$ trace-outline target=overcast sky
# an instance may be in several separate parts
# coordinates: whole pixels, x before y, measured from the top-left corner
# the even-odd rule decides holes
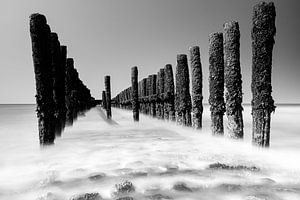
[[[244,103],[250,103],[252,97],[250,88],[251,80],[251,28],[252,6],[259,1],[248,0],[96,0],[0,0],[0,7],[0,103],[35,103],[35,83],[32,60],[31,42],[29,32],[29,17],[31,13],[38,12],[45,15],[52,31],[58,33],[61,44],[68,46],[68,57],[73,57],[81,79],[91,90],[93,96],[99,99],[104,86],[104,75],[111,75],[111,83],[113,96],[130,85],[130,67],[139,66],[139,80],[157,71],[168,63],[172,64],[175,72],[176,55],[180,53],[188,54],[188,47],[195,45],[200,46],[203,71],[204,97],[204,103],[207,103],[208,95],[208,35],[213,32],[222,31],[223,23],[230,20],[239,21],[241,34],[241,68],[243,81]],[[300,103],[300,50],[300,0],[275,0],[277,34],[275,40],[272,81],[273,85],[273,96],[276,103]]]

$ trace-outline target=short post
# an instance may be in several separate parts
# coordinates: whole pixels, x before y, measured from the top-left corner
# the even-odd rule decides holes
[[[243,138],[243,118],[242,113],[243,109],[242,104],[242,84],[240,64],[240,35],[239,26],[238,22],[232,21],[224,24],[224,47],[225,69],[224,71],[225,75],[225,86],[226,90],[225,94],[226,102],[226,112],[228,120],[228,127],[229,137],[237,139]]]
[[[174,99],[175,95],[174,86],[174,80],[172,66],[171,64],[167,64],[164,69],[165,74],[164,89],[164,98],[165,102],[164,107],[164,118],[168,120],[175,121],[175,110]]]
[[[65,88],[66,72],[66,68],[67,50],[67,46],[62,45],[61,47],[60,45],[60,62],[61,68],[63,71],[63,73],[61,73],[61,77],[63,86],[61,88],[62,94],[63,92],[62,104],[63,104],[61,109],[62,115],[63,126],[65,126],[66,118],[66,93]]]
[[[36,98],[38,123],[39,135],[39,140],[41,145],[52,144],[54,143],[55,135],[55,127],[53,123],[54,119],[54,111],[53,90],[53,80],[51,68],[50,40],[50,28],[47,24],[46,17],[38,13],[30,15],[30,33],[32,44],[32,51],[34,70],[35,74],[36,88]]]
[[[272,54],[274,43],[274,38],[276,31],[275,22],[275,18],[276,14],[275,7],[273,2],[268,3],[264,2],[255,5],[253,9],[252,26],[252,35],[251,33],[252,41],[252,93],[253,97],[252,102],[253,129],[252,136],[252,140],[253,144],[264,147],[268,147],[270,144],[270,129],[271,113],[275,111],[274,101],[271,95],[272,89],[271,81],[272,65]]]
[[[150,75],[150,93],[149,97],[150,105],[150,115],[153,117],[157,116],[156,115],[156,89],[157,75],[153,74],[154,75]]]
[[[64,91],[64,79],[65,69],[61,64],[61,60],[60,43],[58,39],[58,37],[56,33],[51,33],[50,35],[51,41],[50,45],[51,59],[51,65],[53,77],[53,97],[55,105],[55,114],[54,112],[55,120],[55,134],[60,136],[64,125],[63,119],[64,101],[65,96]]]
[[[189,49],[190,53],[191,70],[192,80],[192,126],[197,129],[201,129],[202,127],[202,119],[203,107],[202,102],[203,98],[202,91],[202,67],[200,57],[200,50],[198,46],[194,46]]]
[[[112,115],[111,110],[111,91],[110,76],[105,76],[105,83],[106,99],[106,110],[107,118],[110,119],[111,119]]]
[[[188,67],[187,56],[184,54],[178,54],[177,57],[176,78],[176,87],[175,102],[176,120],[177,124],[182,125],[191,126],[191,106],[192,108],[191,102],[191,98],[189,88],[189,72]]]
[[[223,116],[225,112],[224,91],[224,65],[223,42],[223,33],[213,33],[209,35],[209,95],[209,100],[211,115],[211,127],[213,135],[224,135],[223,120]]]
[[[157,74],[157,101],[158,103],[157,108],[158,114],[157,112],[157,117],[160,119],[164,119],[164,80],[165,76],[164,69],[163,67],[162,70],[161,68]]]
[[[131,101],[132,105],[133,117],[134,121],[139,121],[139,107],[138,90],[138,69],[136,66],[131,68],[131,85],[132,83],[131,92]]]
[[[106,95],[105,91],[102,91],[102,105],[103,109],[107,110],[106,109],[107,107],[106,104],[107,106],[106,101]]]

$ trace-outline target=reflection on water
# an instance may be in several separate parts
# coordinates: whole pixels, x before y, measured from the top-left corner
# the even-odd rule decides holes
[[[97,192],[105,199],[114,199],[115,184],[121,183],[127,180],[134,184],[135,191],[127,195],[139,200],[144,199],[229,199],[246,200],[269,199],[300,199],[300,135],[299,131],[300,107],[291,107],[279,106],[272,117],[271,138],[271,149],[261,149],[251,146],[251,121],[250,108],[246,107],[244,112],[245,128],[245,141],[235,141],[210,136],[209,108],[205,106],[204,115],[203,130],[197,131],[190,128],[178,127],[171,123],[165,122],[142,115],[139,123],[133,123],[131,111],[113,109],[113,121],[106,121],[100,108],[93,108],[82,117],[71,127],[67,127],[61,138],[57,138],[54,146],[40,148],[38,139],[37,122],[34,105],[0,105],[0,199],[68,199],[74,195],[89,192]]]

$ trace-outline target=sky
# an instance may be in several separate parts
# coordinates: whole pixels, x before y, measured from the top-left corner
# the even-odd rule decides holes
[[[99,100],[104,86],[104,75],[111,75],[112,97],[130,85],[130,80],[131,67],[138,66],[139,72],[139,80],[155,73],[166,64],[171,63],[175,72],[177,54],[187,54],[190,46],[200,46],[201,59],[203,72],[203,87],[204,103],[208,103],[208,79],[209,75],[208,66],[208,37],[210,33],[222,31],[223,24],[228,21],[234,20],[239,22],[241,35],[240,43],[241,63],[241,68],[243,84],[244,103],[250,103],[252,98],[251,89],[251,22],[253,5],[260,1],[253,0],[100,0],[0,0],[0,7],[0,104],[11,103],[35,103],[35,84],[29,28],[29,16],[33,13],[40,13],[45,15],[52,32],[56,32],[62,45],[68,45],[68,56],[73,58],[81,79],[91,90],[93,96]],[[272,76],[273,90],[273,97],[276,103],[300,103],[300,50],[300,0],[274,0],[277,12],[276,23],[277,31],[273,53],[273,72]]]

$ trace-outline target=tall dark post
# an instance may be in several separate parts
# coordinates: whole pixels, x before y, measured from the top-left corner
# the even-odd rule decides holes
[[[223,42],[223,33],[214,33],[209,35],[209,91],[210,95],[209,96],[209,100],[211,115],[211,127],[213,135],[224,135],[223,120],[223,116],[225,112],[224,91],[224,65]]]
[[[105,83],[106,99],[106,108],[107,118],[110,119],[111,119],[112,115],[111,110],[111,91],[110,76],[105,76]]]
[[[203,107],[202,102],[203,98],[202,91],[202,67],[200,57],[200,51],[198,46],[194,46],[189,49],[190,53],[191,70],[192,80],[192,126],[197,129],[198,129],[202,128],[202,119]]]
[[[181,125],[191,126],[191,106],[192,108],[191,102],[191,98],[189,88],[189,75],[187,57],[185,54],[181,54],[177,56],[176,79],[176,85],[175,104],[176,118],[176,122]]]
[[[242,110],[243,112],[242,103],[242,85],[240,65],[240,35],[239,26],[238,22],[232,21],[224,24],[224,48],[225,70],[224,69],[225,77],[225,88],[226,108],[226,112],[228,120],[229,137],[234,138],[243,138],[243,123]]]
[[[150,74],[147,78],[146,85],[146,97],[147,95],[146,102],[146,114],[150,114],[150,96],[151,80],[152,79]]]
[[[106,92],[104,91],[102,91],[102,105],[103,109],[107,110],[105,109],[107,109],[106,96]]]
[[[47,24],[45,16],[38,14],[32,14],[30,17],[30,33],[32,44],[32,53],[36,84],[36,98],[38,123],[40,144],[53,144],[55,137],[54,114],[53,88],[51,65],[50,40],[50,28]]]
[[[55,129],[56,135],[61,135],[61,132],[63,128],[64,121],[63,120],[64,116],[63,118],[64,112],[63,114],[64,106],[64,97],[65,99],[64,89],[65,85],[64,84],[64,79],[65,69],[61,64],[61,58],[60,45],[57,34],[55,33],[51,33],[50,35],[51,41],[50,45],[51,59],[51,65],[53,77],[53,97],[55,105],[55,111],[54,115],[55,119]]]
[[[66,93],[65,89],[66,73],[66,69],[67,51],[67,47],[63,45],[61,46],[60,47],[60,63],[62,72],[60,72],[62,82],[63,86],[61,87],[62,97],[62,105],[63,103],[61,110],[62,115],[63,127],[65,126],[66,118]]]
[[[139,121],[139,107],[138,90],[138,69],[136,66],[131,68],[131,82],[132,86],[131,89],[131,101],[132,105],[133,117],[134,121]]]
[[[72,125],[73,123],[75,106],[74,103],[74,87],[76,84],[75,85],[74,74],[74,62],[73,58],[67,58],[66,63],[66,69],[65,88],[65,95],[66,110],[67,108],[66,115],[66,124],[68,125]]]
[[[252,60],[252,96],[253,94],[252,105],[253,125],[252,140],[253,144],[264,147],[268,147],[270,143],[270,127],[271,113],[275,111],[274,101],[271,95],[272,89],[271,81],[272,65],[272,56],[273,46],[275,42],[274,38],[276,31],[275,22],[275,18],[276,14],[275,7],[273,2],[268,3],[262,2],[254,6],[253,12],[252,23],[252,51],[253,55]]]
[[[160,69],[157,75],[157,103],[158,101],[157,110],[157,117],[160,119],[164,119],[164,80],[165,76],[164,69],[165,68]]]
[[[156,115],[156,99],[157,101],[156,93],[156,89],[157,75],[153,74],[154,75],[150,75],[150,94],[149,98],[150,102],[150,115],[153,117],[157,116]]]
[[[175,98],[174,89],[174,82],[172,66],[171,64],[167,64],[164,69],[165,74],[164,89],[164,102],[165,100],[164,109],[164,118],[168,120],[175,121],[175,113],[174,96]]]
[[[142,87],[142,90],[141,88],[142,94],[142,103],[143,107],[142,108],[142,112],[146,114],[146,106],[147,90],[147,78],[143,78],[145,79],[142,79],[142,85],[141,83]]]

